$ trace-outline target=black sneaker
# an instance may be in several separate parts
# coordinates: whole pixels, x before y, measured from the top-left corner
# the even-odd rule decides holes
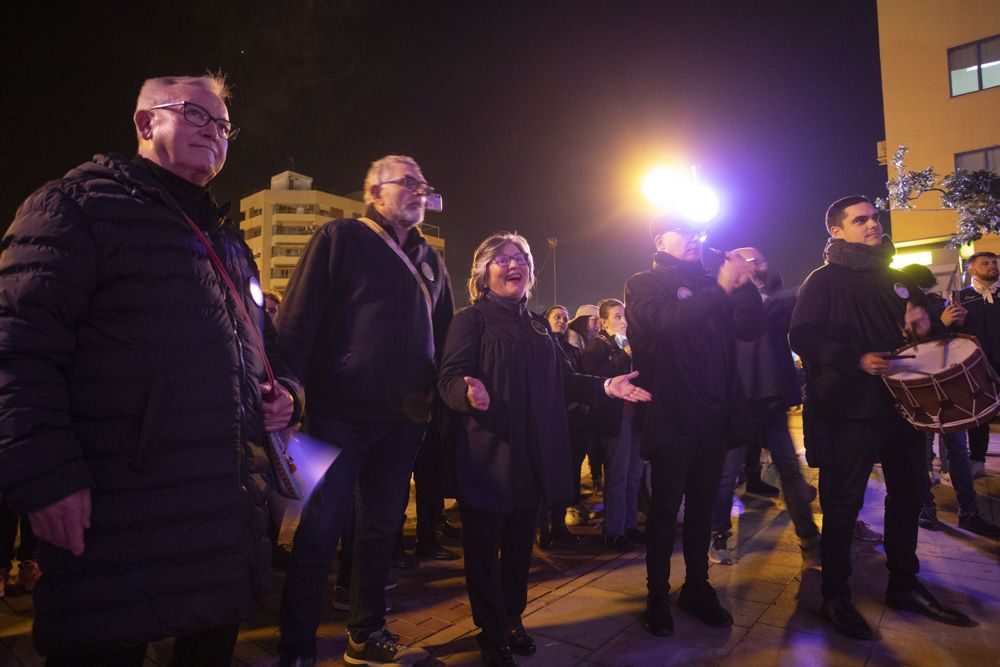
[[[479,646],[482,660],[488,667],[517,667],[518,663],[513,657],[511,649],[509,645],[505,643],[497,644],[485,638],[483,634],[479,634],[476,639]]]
[[[960,515],[958,525],[961,529],[986,537],[995,538],[1000,537],[1000,528],[982,518],[982,516],[977,513],[969,515]]]
[[[517,655],[526,656],[530,656],[536,653],[536,645],[533,639],[527,632],[522,624],[518,624],[509,631],[507,643],[511,651]]]
[[[919,527],[929,530],[938,530],[942,527],[940,522],[937,517],[936,507],[926,505],[921,508],[918,519],[918,523]]]
[[[399,637],[390,633],[387,628],[383,628],[372,633],[362,642],[357,642],[352,635],[348,632],[348,646],[344,656],[344,663],[356,665],[395,667],[408,667],[422,662],[429,657],[428,652],[422,649],[409,647],[399,644]]]
[[[644,628],[650,633],[656,636],[671,636],[674,631],[674,624],[670,607],[669,599],[664,595],[662,596],[650,596],[647,600],[646,610],[641,620]]]
[[[687,582],[683,585],[677,601],[678,607],[690,613],[706,624],[718,628],[724,628],[732,625],[734,620],[730,612],[721,605],[714,589],[708,582],[703,582],[693,586]]]

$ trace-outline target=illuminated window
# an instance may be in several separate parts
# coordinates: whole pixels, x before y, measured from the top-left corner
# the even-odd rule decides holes
[[[984,170],[989,170],[996,174],[1000,174],[1000,146],[995,146],[989,148],[955,154],[955,168],[969,171]]]
[[[992,37],[948,50],[951,91],[952,97],[982,90],[1000,85],[1000,34]]]

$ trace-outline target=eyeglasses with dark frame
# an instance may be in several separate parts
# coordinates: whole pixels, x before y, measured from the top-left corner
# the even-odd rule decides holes
[[[425,182],[408,175],[397,179],[379,182],[378,185],[392,184],[401,186],[414,193],[420,195],[430,195],[434,193],[435,189]]]
[[[206,127],[210,122],[214,122],[220,136],[228,141],[234,141],[239,133],[239,128],[234,127],[230,121],[224,118],[211,116],[208,111],[199,105],[188,101],[181,101],[162,104],[150,107],[146,110],[168,109],[176,111],[175,107],[181,107],[180,113],[186,122],[196,127]]]
[[[703,229],[685,226],[675,227],[664,231],[677,233],[686,239],[696,239],[700,242],[704,242],[707,238],[707,232]]]
[[[493,262],[501,267],[507,267],[512,259],[518,266],[526,266],[528,262],[527,258],[524,254],[521,253],[512,255],[499,254],[493,257]]]

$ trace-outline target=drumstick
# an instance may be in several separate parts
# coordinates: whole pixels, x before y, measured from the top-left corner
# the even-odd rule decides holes
[[[888,360],[893,360],[912,359],[916,358],[916,354],[901,354],[899,355],[894,355],[884,356],[883,359]]]

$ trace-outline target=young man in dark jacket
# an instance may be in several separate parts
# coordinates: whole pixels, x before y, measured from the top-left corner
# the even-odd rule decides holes
[[[907,337],[924,337],[932,328],[922,293],[904,273],[888,268],[895,251],[889,236],[884,236],[876,209],[866,197],[852,196],[835,201],[827,210],[826,225],[831,237],[827,247],[827,263],[810,274],[800,291],[790,326],[790,344],[803,360],[808,380],[804,420],[806,444],[810,458],[820,469],[820,495],[824,516],[821,540],[823,615],[845,636],[870,640],[874,633],[850,601],[851,545],[868,478],[876,460],[881,461],[887,489],[885,505],[885,548],[889,578],[886,603],[891,608],[916,611],[938,621],[964,626],[973,624],[968,617],[939,603],[917,579],[919,564],[916,552],[921,493],[926,473],[923,436],[901,417],[880,376],[892,374],[891,352],[904,345]]]
[[[407,502],[411,472],[434,399],[435,361],[441,351],[454,308],[450,281],[443,259],[423,238],[417,227],[423,220],[428,194],[432,192],[414,159],[403,156],[386,156],[372,164],[364,183],[364,195],[369,207],[365,218],[330,221],[312,237],[289,285],[278,319],[279,345],[293,369],[301,374],[311,395],[307,430],[312,436],[340,447],[342,451],[308,500],[295,536],[281,612],[281,665],[312,664],[327,578],[357,488],[357,514],[348,647],[344,661],[353,664],[411,664],[426,658],[426,651],[401,646],[385,627],[384,587],[389,573],[393,543]]]
[[[724,627],[732,624],[732,616],[720,603],[708,580],[707,554],[710,538],[710,513],[719,486],[723,460],[733,434],[746,425],[738,423],[748,418],[736,366],[736,340],[752,340],[758,333],[762,315],[762,302],[751,282],[752,263],[730,253],[715,278],[706,273],[701,260],[702,231],[668,215],[654,221],[650,229],[656,248],[652,269],[632,276],[624,286],[633,358],[640,384],[654,395],[646,413],[640,452],[652,465],[652,494],[647,521],[648,600],[643,622],[649,633],[664,636],[674,632],[668,597],[670,566],[676,516],[683,496],[686,504],[683,534],[686,579],[677,604],[711,626]]]
[[[269,566],[262,439],[291,422],[299,385],[280,363],[273,363],[282,385],[273,393],[263,380],[265,360],[255,342],[272,334],[250,251],[223,220],[206,187],[224,164],[229,141],[237,134],[227,117],[225,80],[209,76],[152,78],[142,86],[134,116],[139,145],[135,160],[99,155],[27,198],[3,241],[0,276],[0,491],[12,509],[28,512],[39,539],[42,577],[35,591],[34,643],[50,665],[108,664],[142,665],[147,642],[177,635],[173,664],[229,665],[239,623],[264,597],[261,585]],[[239,294],[232,294],[190,223],[208,238]]]

